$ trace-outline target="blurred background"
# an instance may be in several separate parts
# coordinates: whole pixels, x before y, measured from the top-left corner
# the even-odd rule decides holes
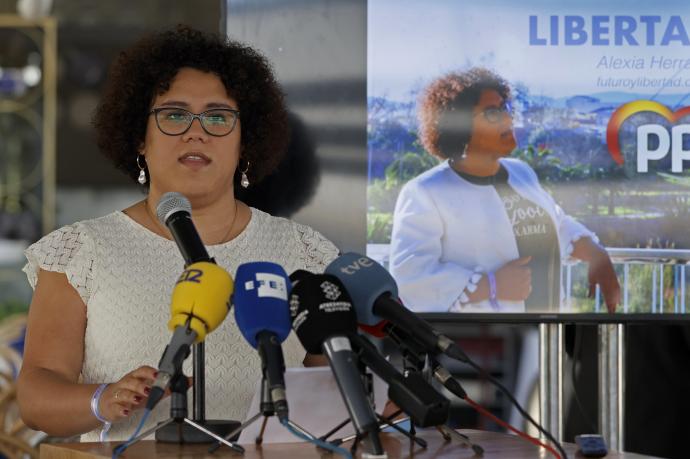
[[[95,2],[76,0],[50,2],[3,0],[0,5],[0,175],[0,303],[5,314],[18,310],[25,310],[31,295],[30,289],[19,268],[24,264],[22,250],[48,231],[69,223],[120,209],[141,198],[142,194],[127,178],[104,161],[95,144],[91,121],[110,63],[120,51],[146,32],[185,23],[205,31],[219,31],[223,2],[206,0],[196,3],[181,1],[111,1]]]

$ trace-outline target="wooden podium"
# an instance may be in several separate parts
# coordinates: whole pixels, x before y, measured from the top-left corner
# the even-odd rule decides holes
[[[121,457],[125,459],[156,459],[160,458],[195,459],[216,459],[235,458],[256,459],[321,459],[325,457],[335,459],[340,457],[323,451],[308,443],[295,443],[267,444],[260,447],[245,444],[246,452],[243,456],[225,447],[220,448],[213,454],[206,453],[210,445],[184,445],[157,443],[153,441],[142,441],[128,449]],[[471,448],[465,447],[455,442],[445,443],[440,434],[434,430],[420,431],[420,436],[429,442],[426,450],[416,446],[411,451],[409,440],[397,433],[386,433],[382,435],[383,444],[389,459],[409,458],[428,459],[452,459],[477,458]],[[485,459],[519,459],[552,458],[551,454],[515,436],[501,433],[471,430],[460,430],[474,442],[483,447]],[[118,443],[74,443],[70,444],[42,444],[40,450],[40,459],[78,459],[111,458],[113,448]],[[639,459],[652,457],[631,453],[611,452],[605,457],[613,459]],[[576,454],[577,448],[575,444],[563,444],[569,458],[582,458],[583,456]],[[349,448],[349,443],[344,445]]]

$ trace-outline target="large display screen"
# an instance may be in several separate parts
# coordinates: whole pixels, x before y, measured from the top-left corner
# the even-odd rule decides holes
[[[413,310],[432,313],[555,314],[612,312],[610,301],[616,290],[606,263],[593,245],[606,247],[621,290],[616,313],[675,314],[685,318],[687,298],[686,264],[690,255],[690,5],[686,2],[587,1],[565,2],[490,0],[480,2],[453,0],[370,0],[368,4],[367,119],[368,175],[367,202],[367,254],[388,267],[398,283],[402,300]],[[486,169],[494,160],[498,170]]]

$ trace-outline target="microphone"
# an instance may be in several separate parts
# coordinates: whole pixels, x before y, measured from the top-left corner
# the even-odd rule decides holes
[[[209,255],[191,219],[191,204],[187,198],[180,193],[174,192],[167,192],[160,199],[156,210],[159,221],[167,227],[171,233],[187,265],[200,261],[215,262]]]
[[[421,345],[429,352],[436,354],[441,353],[463,362],[467,362],[468,358],[462,350],[449,338],[435,330],[425,321],[421,319],[414,313],[402,305],[397,299],[398,292],[396,283],[386,269],[372,259],[360,254],[350,252],[342,255],[336,259],[327,267],[325,272],[338,277],[351,295],[357,312],[357,316],[360,323],[367,326],[375,326],[385,319],[402,329]]]
[[[437,391],[418,373],[407,372],[403,375],[377,351],[374,345],[354,332],[350,323],[351,332],[349,336],[353,349],[360,361],[380,377],[388,386],[388,398],[409,415],[415,424],[420,427],[434,426],[444,424],[448,417],[450,404],[448,400]],[[291,280],[295,283],[315,275],[307,271],[298,270],[290,275]],[[385,337],[385,332],[378,327],[367,327],[360,324],[358,327],[377,337]],[[291,314],[293,318],[293,327],[295,326],[298,304],[291,295]],[[311,293],[315,297],[309,305],[319,301],[320,291],[306,292],[307,296]],[[314,346],[313,353],[319,353],[318,342],[308,344]],[[336,319],[328,317],[329,324]],[[293,296],[295,291],[296,286],[293,290]]]
[[[189,356],[191,344],[203,341],[207,333],[216,329],[226,317],[230,306],[229,300],[234,286],[230,275],[210,258],[191,219],[191,204],[182,194],[171,192],[163,195],[157,207],[158,217],[170,230],[185,260],[186,268],[176,283],[171,300],[171,318],[168,323],[168,328],[173,331],[173,337],[165,349],[158,366],[158,375],[151,389],[146,408],[153,409],[163,395],[171,380],[181,369],[183,361]]]
[[[428,357],[428,353],[421,349],[417,342],[401,329],[386,321],[382,321],[377,327],[364,327],[360,326],[360,328],[377,337],[379,331],[383,329],[386,336],[387,336],[398,346],[405,357],[419,363],[425,362]],[[457,380],[453,378],[450,372],[444,367],[432,356],[430,360],[431,373],[437,381],[452,393],[463,400],[467,395],[465,391]]]
[[[236,274],[236,290],[233,297],[236,322],[243,336],[252,347],[258,350],[262,363],[262,371],[267,383],[276,414],[281,422],[288,419],[288,408],[284,378],[285,366],[281,344],[289,335],[291,329],[290,315],[287,301],[290,282],[282,266],[268,262],[252,262],[239,265]]]
[[[307,352],[314,354],[324,353],[327,357],[352,422],[358,434],[365,433],[369,435],[375,449],[382,451],[378,435],[378,424],[376,416],[367,396],[357,364],[356,356],[353,352],[350,339],[356,333],[357,321],[353,306],[346,290],[336,277],[323,274],[301,275],[296,276],[294,272],[292,279],[300,279],[293,287],[290,297],[290,314],[292,318],[292,326]]]
[[[168,328],[173,331],[172,339],[166,347],[158,365],[158,375],[151,389],[146,407],[151,410],[162,397],[172,377],[180,371],[184,360],[189,356],[191,344],[202,342],[208,333],[216,329],[226,317],[230,306],[229,300],[233,290],[233,281],[229,274],[219,266],[208,262],[197,262],[188,266],[179,278],[173,291],[171,303],[171,317],[168,323]]]
[[[419,372],[406,372],[402,374],[378,352],[374,345],[364,338],[358,335],[352,335],[351,339],[357,355],[362,362],[388,384],[388,398],[407,414],[415,424],[420,427],[436,426],[445,424],[449,416],[450,402],[427,382]]]

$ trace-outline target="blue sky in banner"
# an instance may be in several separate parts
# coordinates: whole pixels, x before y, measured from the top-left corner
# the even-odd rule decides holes
[[[616,92],[654,97],[667,104],[687,103],[685,97],[690,91],[690,1],[649,2],[631,1],[497,1],[434,0],[426,2],[411,0],[370,0],[368,20],[368,93],[370,97],[383,96],[390,100],[409,101],[415,93],[434,78],[450,71],[480,65],[493,69],[511,82],[525,84],[532,94],[558,98]]]

